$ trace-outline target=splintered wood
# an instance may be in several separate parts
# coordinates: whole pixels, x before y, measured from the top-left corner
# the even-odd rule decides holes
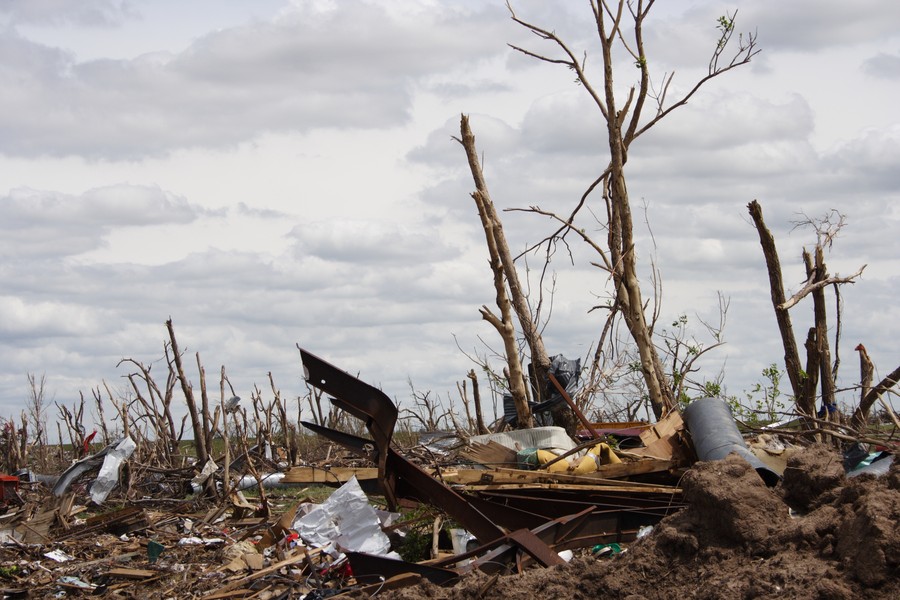
[[[468,448],[464,449],[459,452],[460,457],[472,462],[488,466],[505,467],[517,467],[516,451],[506,447],[492,440],[485,444],[472,442]]]

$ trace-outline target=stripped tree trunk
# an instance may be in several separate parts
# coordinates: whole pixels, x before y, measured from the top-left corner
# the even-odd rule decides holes
[[[170,319],[165,322],[169,333],[173,358],[177,373],[187,405],[191,421],[193,431],[195,448],[197,453],[197,458],[200,465],[205,465],[208,459],[208,455],[206,445],[206,440],[203,427],[201,423],[191,386],[185,375],[181,359],[181,355],[177,345],[172,320]]]
[[[493,206],[475,147],[475,138],[471,131],[467,118],[464,114],[461,118],[461,142],[465,150],[477,190],[471,194],[476,204],[486,238],[496,294],[496,302],[500,312],[499,318],[484,305],[480,310],[483,318],[495,327],[503,341],[509,375],[508,380],[509,389],[515,403],[520,427],[533,427],[533,419],[528,400],[528,395],[516,337],[516,331],[512,316],[515,303],[510,298],[517,298],[527,307],[500,221]],[[518,314],[524,332],[527,323],[532,339],[541,340],[527,309],[525,315]],[[541,341],[539,351],[546,355]],[[549,368],[549,358],[545,361]]]

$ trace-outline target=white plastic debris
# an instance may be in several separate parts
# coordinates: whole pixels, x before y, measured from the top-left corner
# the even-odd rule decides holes
[[[200,545],[209,546],[218,544],[222,544],[226,541],[222,538],[202,538],[194,536],[190,536],[188,537],[182,538],[176,543],[180,546],[193,545]]]
[[[113,448],[106,455],[97,477],[90,489],[90,495],[93,502],[98,505],[103,503],[111,491],[118,484],[120,465],[132,454],[136,447],[135,442],[129,437],[125,437]]]
[[[369,503],[357,480],[355,475],[321,504],[312,508],[309,513],[295,520],[293,527],[305,542],[314,546],[323,547],[332,542],[344,550],[384,556],[390,555],[390,541],[381,529],[380,522],[375,510]]]
[[[236,487],[237,490],[254,489],[261,483],[263,487],[267,489],[285,487],[282,482],[286,474],[279,472],[260,475],[259,479],[251,475],[246,475],[241,478]]]
[[[225,404],[225,413],[228,414],[235,413],[239,410],[241,399],[239,396],[232,396]]]
[[[454,528],[449,530],[452,548],[454,554],[457,555],[465,553],[479,545],[476,537],[464,529]]]
[[[212,474],[218,470],[217,464],[210,458],[205,464],[199,474],[192,479],[191,483],[196,486],[202,486]]]
[[[78,578],[71,576],[63,576],[58,579],[58,583],[88,591],[92,591],[96,589],[97,585],[86,582]]]
[[[44,556],[59,563],[67,562],[75,558],[60,549],[56,549],[51,551],[44,553],[43,557]]]
[[[647,525],[639,528],[638,533],[637,531],[636,538],[638,539],[642,538],[650,534],[653,530],[653,525]]]

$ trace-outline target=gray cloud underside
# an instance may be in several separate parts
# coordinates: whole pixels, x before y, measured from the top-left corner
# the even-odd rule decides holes
[[[114,185],[90,190],[78,196],[28,189],[15,189],[5,196],[0,196],[0,207],[4,216],[0,223],[0,257],[7,259],[13,258],[52,259],[60,257],[77,255],[103,246],[105,237],[115,228],[170,224],[185,224],[211,212],[190,204],[184,198],[151,186]]]
[[[900,79],[900,55],[896,54],[890,54],[882,52],[866,60],[863,64],[863,68],[866,73],[875,77],[891,80],[896,80]]]
[[[300,8],[275,20],[209,33],[180,54],[148,54],[133,60],[97,60],[79,63],[66,51],[33,43],[6,28],[0,35],[0,83],[7,91],[0,100],[0,152],[16,156],[79,155],[92,158],[121,159],[165,154],[175,148],[228,146],[251,139],[267,131],[302,132],[317,128],[383,128],[401,124],[408,118],[413,84],[420,78],[504,51],[502,41],[496,40],[492,21],[480,13],[470,15],[447,12],[429,23],[396,21],[378,6],[358,2],[341,4],[341,10],[319,13]]]

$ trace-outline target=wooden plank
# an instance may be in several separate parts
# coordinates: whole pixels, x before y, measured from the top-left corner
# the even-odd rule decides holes
[[[247,588],[240,588],[227,591],[221,591],[203,597],[207,600],[218,600],[235,597],[242,597],[248,594],[254,593],[254,590]]]
[[[384,591],[393,590],[416,585],[422,581],[422,576],[415,573],[406,573],[391,577],[382,582],[371,584],[333,596],[333,598],[341,598],[358,597],[360,592],[374,596],[380,592]]]
[[[126,562],[144,553],[138,552],[130,552],[128,553],[105,557],[85,562],[71,564],[66,567],[74,572],[90,566],[93,566],[109,562]]]
[[[681,415],[677,410],[673,410],[661,420],[644,431],[640,436],[645,448],[630,449],[631,454],[646,456],[664,460],[674,460],[681,462],[686,458],[684,446],[680,438],[680,434],[684,429],[684,424]]]
[[[144,579],[158,575],[160,572],[144,569],[118,568],[113,568],[106,572],[107,576],[127,578],[130,579]]]
[[[644,459],[631,462],[624,462],[615,464],[601,465],[596,472],[579,475],[564,473],[549,473],[545,471],[531,471],[501,468],[483,470],[477,469],[441,469],[436,477],[449,484],[473,485],[478,484],[528,483],[574,483],[618,485],[617,478],[657,472],[668,471],[676,466],[676,462],[651,459]],[[630,482],[624,482],[628,485],[636,485]]]
[[[340,467],[325,469],[314,467],[293,467],[286,472],[283,481],[285,483],[312,484],[327,484],[346,483],[355,475],[358,480],[378,480],[378,469],[373,467],[356,468]]]
[[[308,556],[317,555],[321,552],[320,548],[306,554],[298,554],[287,558],[266,568],[262,569],[251,574],[219,588],[217,592],[221,593],[233,590],[272,573],[276,572],[282,568],[287,566],[291,566],[307,560]],[[206,599],[211,596],[205,596]]]
[[[681,495],[682,490],[676,487],[660,486],[654,487],[606,486],[568,484],[542,483],[511,483],[509,484],[474,485],[465,486],[467,491],[490,491],[540,489],[557,490],[568,490],[586,492],[624,492],[646,494]]]
[[[475,442],[469,447],[459,452],[460,456],[470,461],[489,466],[496,466],[515,467],[517,464],[517,452],[492,440],[491,440],[484,444]]]

